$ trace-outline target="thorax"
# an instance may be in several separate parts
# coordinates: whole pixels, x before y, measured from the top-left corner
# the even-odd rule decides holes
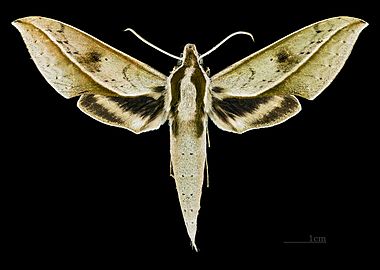
[[[168,91],[170,103],[170,124],[174,135],[178,134],[178,127],[182,125],[193,125],[198,137],[204,130],[206,116],[205,112],[206,96],[209,79],[198,62],[196,54],[189,57],[185,58],[181,66],[177,67],[171,74],[168,79],[169,88]]]

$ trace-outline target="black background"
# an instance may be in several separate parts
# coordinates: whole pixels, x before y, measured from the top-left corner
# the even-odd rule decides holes
[[[77,261],[79,265],[120,264],[126,267],[132,262],[146,263],[155,262],[152,255],[159,254],[162,261],[172,262],[181,257],[183,265],[199,259],[215,263],[247,264],[254,267],[261,261],[268,264],[290,262],[294,264],[317,263],[343,249],[347,252],[354,250],[368,238],[367,226],[370,222],[368,211],[372,199],[369,195],[372,165],[367,155],[376,151],[374,124],[376,120],[375,94],[378,90],[373,64],[378,58],[374,39],[377,27],[374,8],[367,3],[351,4],[312,2],[279,4],[238,1],[215,3],[184,1],[173,3],[121,2],[86,3],[85,2],[50,2],[16,3],[4,10],[1,18],[4,67],[2,91],[3,132],[4,178],[4,215],[7,225],[6,235],[12,239],[7,251],[17,255],[13,263],[44,264],[56,266]],[[169,176],[169,132],[167,123],[157,131],[136,135],[125,130],[107,126],[93,120],[76,109],[76,99],[65,100],[50,87],[35,67],[17,30],[10,25],[11,20],[30,15],[50,17],[70,24],[129,54],[168,75],[177,62],[148,47],[123,29],[131,27],[154,44],[178,56],[187,42],[195,43],[200,53],[205,52],[231,32],[241,30],[252,32],[256,41],[254,45],[248,37],[235,37],[204,60],[212,74],[288,34],[316,21],[339,15],[354,16],[368,21],[371,25],[364,30],[347,63],[330,87],[314,101],[301,100],[303,108],[300,114],[281,125],[237,135],[221,131],[210,121],[211,146],[208,150],[210,188],[204,188],[198,224],[197,242],[200,252],[192,251],[181,215],[174,182]],[[283,241],[309,241],[310,235],[325,237],[328,244],[284,244]]]

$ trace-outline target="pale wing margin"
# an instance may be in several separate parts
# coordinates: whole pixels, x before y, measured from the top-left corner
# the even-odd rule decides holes
[[[348,57],[360,33],[368,24],[360,19],[348,17],[336,17],[319,22],[306,27],[249,56],[215,75],[211,79],[211,109],[209,113],[211,119],[221,128],[228,131],[241,133],[255,128],[266,127],[283,122],[300,111],[301,107],[294,95],[300,96],[311,100],[320,94],[332,81],[340,71]],[[257,109],[249,111],[236,113],[229,111],[222,110],[220,104],[226,99],[230,104],[233,97],[235,104],[226,107],[236,106],[236,102],[255,103],[251,107]],[[281,111],[285,113],[277,113]]]
[[[61,94],[65,97],[69,98],[83,93],[83,91],[89,91],[82,84],[78,83],[78,71],[82,71],[80,77],[86,77],[92,81],[92,83],[123,96],[132,96],[146,94],[150,92],[157,87],[161,87],[166,85],[166,76],[145,64],[117,50],[80,30],[59,21],[41,17],[28,17],[16,20],[12,23],[20,32],[36,65],[47,81]]]
[[[167,118],[167,113],[165,109],[166,99],[166,76],[145,64],[115,49],[87,34],[64,23],[43,17],[26,17],[15,21],[11,23],[18,29],[22,36],[35,64],[44,77],[54,89],[64,97],[69,98],[82,95],[78,103],[79,108],[92,117],[104,123],[125,128],[138,133],[158,128]],[[143,100],[148,101],[146,105],[142,104]],[[138,107],[143,113],[136,112]],[[150,108],[151,112],[147,112],[146,108]],[[96,102],[91,105],[88,101]]]

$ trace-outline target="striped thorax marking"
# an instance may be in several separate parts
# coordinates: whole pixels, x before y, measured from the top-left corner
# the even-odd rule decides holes
[[[189,121],[193,119],[195,119],[196,111],[196,99],[197,91],[195,86],[191,81],[191,75],[192,77],[194,71],[194,67],[188,67],[190,68],[186,68],[184,73],[185,75],[180,84],[180,101],[178,107],[178,118],[184,121]]]
[[[205,112],[206,96],[206,90],[209,85],[209,79],[199,62],[199,56],[194,44],[187,44],[184,49],[182,62],[172,73],[168,78],[169,91],[168,91],[170,103],[170,125],[174,136],[178,136],[178,129],[179,121],[187,122],[187,124],[194,126],[194,130],[199,138],[205,130],[205,120],[206,116]]]

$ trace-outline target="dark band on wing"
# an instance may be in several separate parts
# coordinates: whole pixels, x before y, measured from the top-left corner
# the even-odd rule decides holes
[[[256,126],[266,125],[277,121],[285,116],[289,115],[296,111],[299,106],[299,104],[295,97],[291,96],[284,96],[280,106],[277,107],[272,110],[259,119],[256,119],[251,123]]]
[[[245,98],[247,97],[235,97],[220,99],[213,97],[212,104],[212,112],[210,115],[211,119],[220,127],[226,130],[239,133],[252,129],[272,126],[283,122],[298,113],[301,107],[297,99],[293,96],[261,96]]]
[[[125,97],[117,96],[115,97],[108,97],[109,100],[114,102],[122,109],[127,112],[130,112],[134,114],[139,115],[143,118],[149,117],[149,120],[154,120],[164,108],[164,96],[161,96],[157,99],[147,96],[140,96],[127,98]]]
[[[101,105],[97,103],[97,98],[96,100],[95,95],[89,94],[91,95],[83,95],[80,100],[81,106],[85,108],[99,117],[109,122],[121,125],[124,123],[123,119],[119,117]]]
[[[266,97],[244,98],[231,98],[219,99],[214,97],[212,98],[214,112],[222,119],[227,122],[228,118],[236,119],[236,117],[243,116],[248,113],[251,113],[257,109],[260,105],[268,102],[272,97]]]
[[[82,95],[79,101],[78,106],[85,112],[99,121],[109,124],[127,128],[136,132],[140,132],[147,128],[152,128],[151,124],[152,124],[154,120],[164,113],[164,96],[160,96],[157,100],[149,96],[144,96],[130,97],[94,95],[90,94],[91,95]]]

